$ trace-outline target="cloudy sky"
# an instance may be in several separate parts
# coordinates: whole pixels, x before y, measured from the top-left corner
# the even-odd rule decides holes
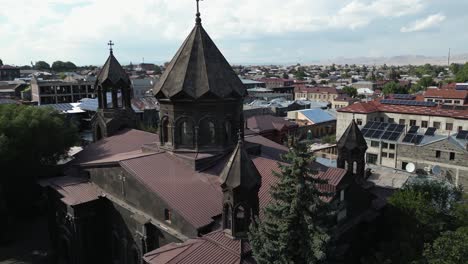
[[[205,0],[200,3],[203,22],[205,28],[231,63],[307,63],[340,57],[413,55],[446,56],[449,47],[455,53],[468,53],[468,35],[465,30],[468,25],[468,1],[464,0]],[[115,43],[115,54],[123,64],[130,62],[137,63],[143,61],[160,63],[170,60],[194,24],[195,0],[0,0],[0,58],[6,63],[19,65],[42,60],[52,62],[59,59],[72,61],[80,65],[89,64],[102,64],[107,56],[107,43],[111,38]]]

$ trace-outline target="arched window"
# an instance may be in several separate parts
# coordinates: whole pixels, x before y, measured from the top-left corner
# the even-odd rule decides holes
[[[349,165],[348,161],[345,161],[345,168],[343,169],[348,170],[349,166]]]
[[[246,226],[246,212],[243,206],[238,206],[235,212],[236,230],[237,232],[241,232],[246,231],[247,227]]]
[[[227,143],[227,144],[232,142],[232,125],[230,121],[225,121],[224,126],[224,135],[225,143]]]
[[[226,229],[231,229],[232,227],[232,214],[230,205],[226,204],[224,207],[224,219],[223,228]]]
[[[169,140],[169,134],[168,136],[169,131],[168,126],[169,128],[169,121],[167,117],[164,117],[161,123],[161,143],[167,143]]]
[[[177,127],[176,125],[177,131],[177,143],[182,146],[189,147],[193,147],[193,143],[194,131],[193,124],[190,120],[186,119],[179,121]]]
[[[215,123],[211,120],[203,120],[200,125],[199,136],[199,144],[202,145],[212,145],[216,143],[216,130]]]
[[[354,161],[353,164],[353,174],[357,174],[357,166],[358,166],[356,161]]]

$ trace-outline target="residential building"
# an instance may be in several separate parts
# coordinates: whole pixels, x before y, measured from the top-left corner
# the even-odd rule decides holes
[[[298,131],[302,139],[307,136],[309,137],[320,138],[325,136],[334,134],[336,130],[336,117],[328,111],[320,109],[307,109],[303,110],[288,112],[288,120],[293,121],[299,125]]]
[[[293,86],[294,85],[294,81],[289,79],[277,78],[263,78],[257,81],[265,83],[267,89],[268,88],[287,87]]]
[[[429,102],[434,102],[446,105],[459,105],[464,106],[462,105],[468,104],[468,90],[441,89],[428,89],[424,94],[424,101]]]
[[[357,102],[359,102],[359,99],[350,97],[344,94],[342,94],[337,97],[330,103],[332,104],[331,107],[333,109],[340,109],[344,107],[346,107]]]
[[[66,82],[62,80],[39,80],[34,77],[31,81],[32,101],[37,103],[39,105],[51,104],[68,103],[73,103],[78,101],[83,98],[95,98],[96,95],[95,84],[93,81],[88,81],[76,80],[72,82]]]
[[[258,81],[247,79],[241,79],[241,80],[244,85],[246,89],[250,89],[262,87],[265,88],[266,86],[265,82]]]
[[[359,126],[371,121],[375,121],[405,125],[408,129],[411,126],[417,126],[424,128],[435,127],[439,133],[447,135],[456,133],[461,130],[468,130],[468,106],[441,105],[433,102],[427,102],[415,100],[407,100],[385,99],[380,98],[369,102],[360,102],[337,110],[337,138],[339,138],[342,134],[351,120],[355,119]]]
[[[295,99],[298,100],[310,100],[314,101],[327,102],[331,103],[334,100],[340,95],[340,91],[335,88],[331,87],[310,87],[308,88],[302,88],[296,91],[295,94]]]
[[[295,123],[291,122],[281,117],[269,115],[260,115],[258,116],[253,116],[246,119],[246,128],[258,134],[279,144],[283,144],[287,143],[288,135],[292,135],[299,126]]]
[[[17,67],[6,65],[0,65],[0,81],[12,81],[16,79],[16,78],[20,78],[20,69]]]
[[[146,96],[149,91],[150,93],[155,83],[154,79],[150,78],[139,78],[137,79],[131,79],[132,88],[133,94],[133,98],[142,98]]]

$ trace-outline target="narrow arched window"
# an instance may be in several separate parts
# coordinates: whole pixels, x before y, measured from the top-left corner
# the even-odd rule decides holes
[[[224,125],[224,131],[225,143],[229,143],[232,142],[232,125],[230,121],[226,121]]]
[[[357,174],[357,166],[358,166],[356,161],[354,161],[353,164],[353,174]]]
[[[215,124],[213,121],[209,120],[203,120],[200,125],[199,136],[199,144],[202,145],[212,145],[216,143],[216,129]]]
[[[161,126],[161,140],[163,144],[168,142],[169,140],[169,134],[168,136],[169,131],[168,126],[169,128],[169,121],[167,117],[164,117]]]
[[[177,143],[181,145],[182,146],[189,147],[193,147],[193,123],[188,120],[183,120],[178,123],[177,128]]]
[[[231,207],[229,205],[225,205],[224,207],[224,211],[223,228],[226,229],[231,229],[232,227],[232,218]]]

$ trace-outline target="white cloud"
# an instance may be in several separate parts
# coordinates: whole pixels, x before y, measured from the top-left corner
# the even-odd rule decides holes
[[[437,26],[444,21],[445,21],[446,17],[444,15],[440,14],[433,14],[435,15],[431,15],[424,19],[418,20],[412,23],[408,26],[402,27],[400,31],[405,33],[421,31],[436,27]]]
[[[188,33],[194,23],[195,0],[93,0],[18,0],[12,1],[0,0],[2,8],[0,10],[0,35],[4,41],[0,42],[0,50],[5,61],[24,63],[30,60],[46,59],[50,61],[58,59],[79,61],[78,63],[95,62],[96,46],[101,44],[102,52],[106,49],[105,43],[112,38],[117,44],[116,49],[138,45],[156,46],[161,43],[180,42]],[[355,29],[364,27],[379,19],[405,16],[417,13],[424,8],[424,0],[288,0],[265,0],[261,1],[241,0],[208,0],[200,3],[203,22],[210,34],[217,39],[228,38],[240,41],[251,41],[262,35],[279,35],[294,32],[316,32],[334,29]],[[166,58],[168,52],[155,49],[153,54],[162,54]]]

